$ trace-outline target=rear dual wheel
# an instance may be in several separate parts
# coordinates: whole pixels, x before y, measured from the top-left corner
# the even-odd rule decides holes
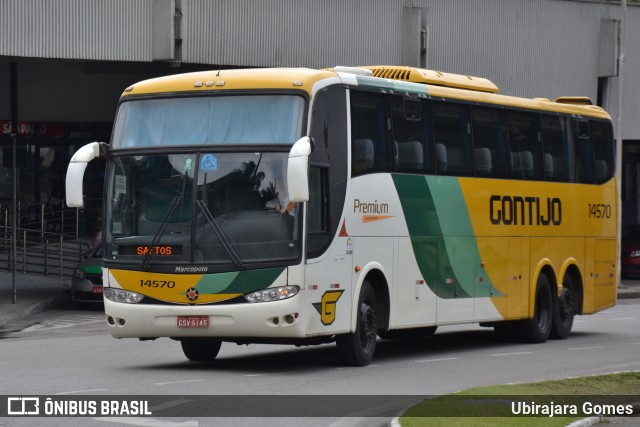
[[[564,339],[568,337],[571,332],[575,314],[577,313],[577,299],[578,301],[577,288],[573,276],[567,273],[563,281],[562,291],[558,297],[554,299],[554,305],[553,320],[551,332],[551,338]]]
[[[538,278],[535,295],[534,310],[534,315],[532,319],[527,319],[519,321],[515,324],[518,336],[525,342],[536,343],[543,343],[548,339],[551,333],[554,314],[554,306],[550,283],[546,273],[541,273]]]

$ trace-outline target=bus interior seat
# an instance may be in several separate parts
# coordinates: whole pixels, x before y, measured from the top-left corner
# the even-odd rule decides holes
[[[441,143],[436,143],[435,146],[436,151],[437,171],[447,171],[447,166],[448,162],[447,157],[447,149],[445,145]]]
[[[473,167],[470,165],[466,156],[468,153],[463,149],[459,147],[447,147],[447,169],[452,172],[469,172],[469,169]]]
[[[475,157],[476,173],[482,175],[488,175],[492,173],[492,154],[489,148],[484,147],[475,149]]]
[[[353,159],[352,163],[353,167],[353,173],[358,173],[373,168],[374,164],[374,142],[370,139],[357,139],[353,141],[353,150],[352,155]]]
[[[414,140],[412,141],[396,142],[397,162],[398,167],[414,169],[422,169],[423,165],[423,146],[418,140]]]
[[[595,163],[595,170],[596,178],[597,182],[601,182],[607,178],[608,170],[607,162],[604,160],[596,160]]]
[[[545,153],[543,158],[544,164],[544,168],[545,178],[549,178],[553,177],[554,169],[554,160],[553,156],[549,153]]]
[[[522,151],[518,152],[511,152],[512,166],[513,174],[514,178],[532,176],[534,171],[533,154],[529,151]]]

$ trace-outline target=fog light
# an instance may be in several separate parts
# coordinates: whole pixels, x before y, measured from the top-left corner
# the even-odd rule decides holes
[[[103,291],[104,297],[111,301],[117,302],[121,303],[134,304],[138,303],[144,299],[144,296],[135,292],[125,290],[121,289],[111,288],[104,288]]]
[[[266,302],[282,300],[290,298],[296,295],[299,291],[299,286],[285,286],[283,287],[276,287],[250,293],[245,295],[245,299],[251,303]]]

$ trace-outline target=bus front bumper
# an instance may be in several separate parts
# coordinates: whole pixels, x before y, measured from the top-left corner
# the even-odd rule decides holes
[[[168,337],[176,338],[189,337],[240,338],[305,338],[305,329],[302,317],[301,295],[289,299],[271,302],[221,305],[211,304],[198,306],[174,305],[132,304],[114,302],[105,298],[104,306],[111,335],[116,338],[145,338]]]

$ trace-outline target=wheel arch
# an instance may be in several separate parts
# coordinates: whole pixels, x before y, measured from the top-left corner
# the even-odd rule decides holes
[[[377,311],[376,315],[377,325],[379,329],[388,330],[390,311],[390,303],[389,282],[384,268],[379,263],[370,263],[361,270],[353,295],[351,315],[351,324],[350,328],[351,332],[355,332],[358,308],[357,305],[362,286],[365,281],[369,282],[373,288],[376,296]]]

